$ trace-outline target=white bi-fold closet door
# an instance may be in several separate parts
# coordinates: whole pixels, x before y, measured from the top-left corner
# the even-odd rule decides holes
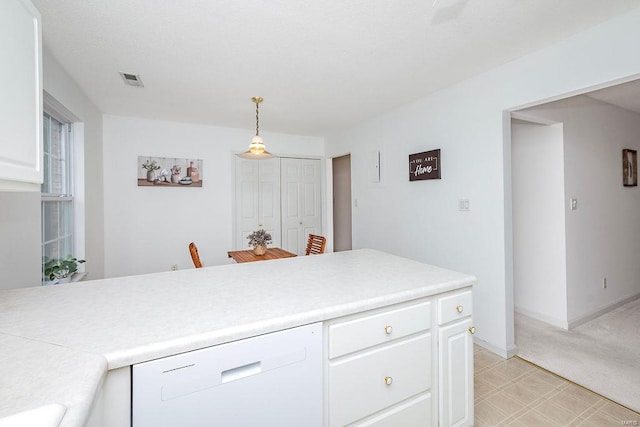
[[[236,180],[235,184],[236,216],[235,247],[239,249],[248,248],[247,235],[262,227],[271,234],[273,239],[272,245],[300,255],[304,254],[308,233],[322,234],[320,159],[278,158],[258,161],[236,158]]]

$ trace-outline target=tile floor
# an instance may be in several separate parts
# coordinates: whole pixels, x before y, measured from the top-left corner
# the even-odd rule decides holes
[[[577,385],[516,357],[506,360],[476,345],[474,350],[475,386],[475,427],[492,426],[545,426],[591,426],[595,427],[614,426],[640,426],[640,415]]]

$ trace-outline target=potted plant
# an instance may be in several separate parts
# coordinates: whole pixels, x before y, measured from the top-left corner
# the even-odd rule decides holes
[[[72,275],[78,271],[78,264],[86,262],[70,255],[65,256],[67,257],[50,259],[45,256],[43,260],[43,272],[45,279],[50,281],[55,284],[62,283],[69,283]]]
[[[266,245],[272,242],[272,236],[267,232],[263,229],[260,229],[247,236],[250,245],[254,247],[253,252],[257,255],[264,255],[267,249]]]
[[[155,160],[152,161],[148,160],[143,164],[142,163],[142,168],[146,169],[147,171],[147,181],[152,182],[154,182],[156,177],[155,175],[155,171],[159,169],[160,169],[160,167]]]

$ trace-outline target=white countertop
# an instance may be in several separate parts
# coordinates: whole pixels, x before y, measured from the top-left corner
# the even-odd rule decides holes
[[[107,369],[112,369],[187,351],[288,328],[330,319],[463,287],[474,283],[474,277],[368,249],[353,251],[144,275],[83,282],[73,284],[0,291],[0,361],[17,369],[1,368],[0,417],[44,404],[59,403],[68,409],[61,425],[82,425]],[[59,386],[75,389],[63,394],[54,392],[57,385],[41,388],[39,384],[55,384],[55,379],[63,379]],[[41,389],[43,396],[30,402],[27,390]],[[20,370],[33,373],[26,382],[20,375]],[[91,387],[76,388],[75,383],[90,381]],[[12,352],[6,352],[4,342],[11,342]],[[72,374],[73,370],[90,373],[86,376]],[[36,351],[33,346],[47,347]],[[29,353],[41,355],[28,358]]]

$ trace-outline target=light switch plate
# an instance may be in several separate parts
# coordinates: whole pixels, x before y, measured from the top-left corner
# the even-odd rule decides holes
[[[380,151],[376,150],[369,151],[369,170],[370,182],[375,183],[379,183],[381,179],[380,170]]]
[[[573,210],[577,210],[578,206],[578,202],[576,197],[570,199],[570,210],[575,211]]]

